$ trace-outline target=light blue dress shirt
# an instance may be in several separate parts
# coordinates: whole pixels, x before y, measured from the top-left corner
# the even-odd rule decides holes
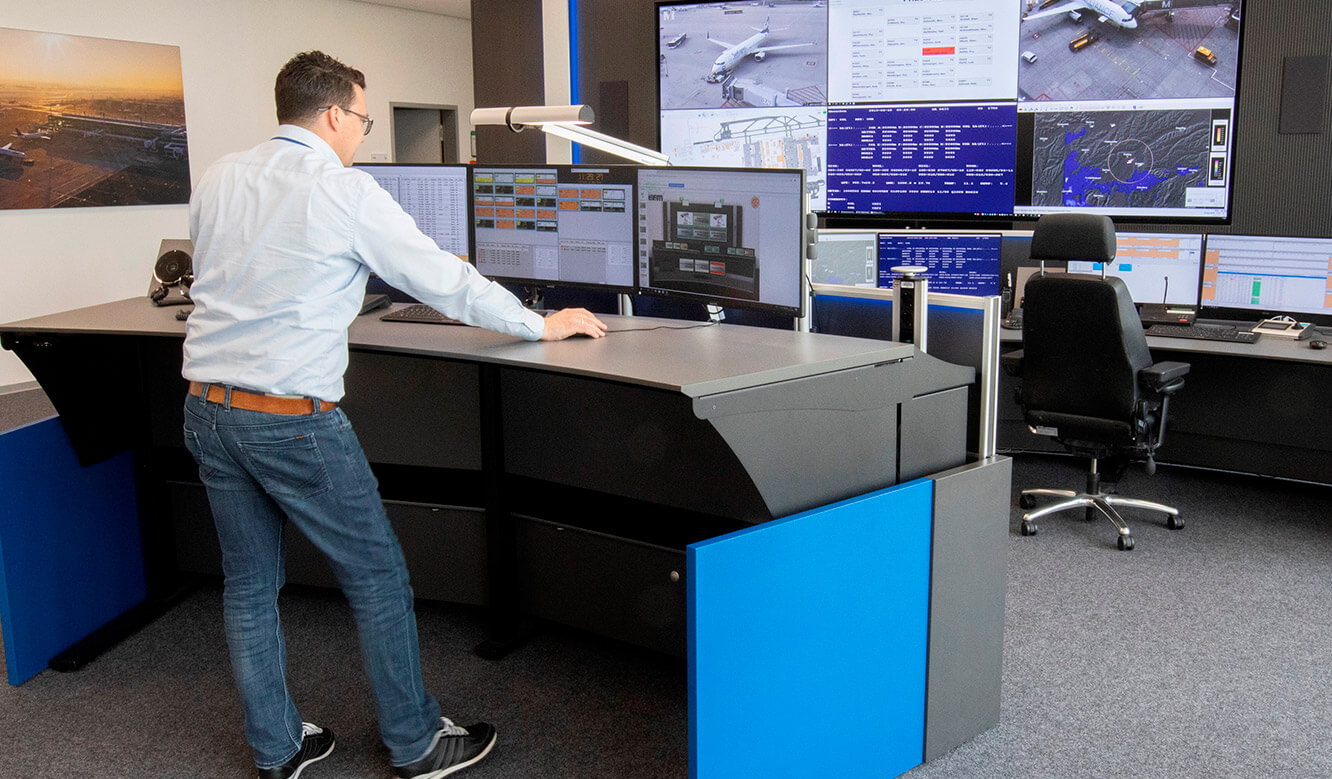
[[[224,156],[207,169],[191,197],[190,220],[195,280],[190,291],[195,307],[187,322],[182,375],[189,380],[230,385],[260,392],[340,400],[344,393],[343,375],[348,363],[347,329],[360,310],[369,273],[373,271],[393,286],[461,321],[529,340],[539,340],[545,324],[540,316],[522,307],[520,300],[419,231],[411,217],[364,171],[344,167],[331,147],[311,131],[292,125],[281,125],[276,137],[247,151]]]

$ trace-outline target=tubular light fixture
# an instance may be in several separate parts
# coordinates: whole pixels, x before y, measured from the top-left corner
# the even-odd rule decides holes
[[[579,126],[592,123],[595,114],[588,105],[570,105],[566,106],[533,106],[478,108],[471,113],[472,125],[504,125],[515,132],[520,132],[528,126],[536,126],[546,133],[645,165],[654,166],[670,165],[668,155]]]

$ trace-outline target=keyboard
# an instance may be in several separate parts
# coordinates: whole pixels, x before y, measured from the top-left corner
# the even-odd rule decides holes
[[[1145,330],[1147,336],[1158,336],[1232,342],[1237,343],[1253,343],[1257,341],[1259,334],[1230,325],[1196,324],[1192,325],[1179,325],[1157,324]]]
[[[429,305],[423,304],[412,304],[379,317],[383,321],[451,325],[463,325],[464,323],[446,316]]]

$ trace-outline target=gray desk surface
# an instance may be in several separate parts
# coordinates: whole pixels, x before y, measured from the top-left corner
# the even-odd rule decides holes
[[[397,352],[559,372],[678,391],[693,398],[739,389],[910,358],[914,351],[912,346],[876,340],[731,325],[674,329],[639,330],[649,327],[681,328],[696,323],[640,317],[601,316],[612,332],[602,339],[576,338],[558,342],[528,342],[473,327],[412,324],[380,321],[381,311],[358,318],[350,328],[350,347],[355,350]],[[182,336],[185,323],[174,318],[176,307],[158,308],[140,297],[0,325],[0,331],[19,333],[60,332]]]
[[[1320,350],[1311,349],[1308,341],[1298,341],[1266,335],[1260,336],[1258,340],[1251,344],[1183,338],[1155,337],[1149,335],[1146,342],[1154,352],[1184,352],[1219,355],[1228,357],[1251,358],[1332,365],[1332,348]],[[1015,346],[1020,344],[1022,339],[1021,331],[1001,330],[1001,343]],[[1322,339],[1332,341],[1331,337]]]

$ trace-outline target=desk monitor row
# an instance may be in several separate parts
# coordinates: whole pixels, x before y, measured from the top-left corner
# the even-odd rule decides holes
[[[558,165],[424,165],[358,164],[380,183],[440,247],[474,263],[483,274],[498,281],[541,286],[566,285],[616,292],[660,295],[720,305],[767,310],[797,316],[803,315],[803,284],[805,186],[803,170]]]
[[[1332,324],[1332,238],[1304,238],[1241,235],[1121,232],[1117,234],[1117,255],[1108,272],[1123,279],[1137,303],[1159,302],[1198,306],[1205,317],[1249,320],[1282,314],[1321,324]],[[813,280],[820,283],[891,287],[891,267],[899,265],[928,266],[931,290],[967,294],[998,294],[1000,287],[1000,254],[1011,254],[1007,243],[1017,239],[1010,235],[924,232],[888,233],[844,231],[821,233]],[[1100,274],[1102,264],[1084,261],[1068,261],[1068,272]]]

